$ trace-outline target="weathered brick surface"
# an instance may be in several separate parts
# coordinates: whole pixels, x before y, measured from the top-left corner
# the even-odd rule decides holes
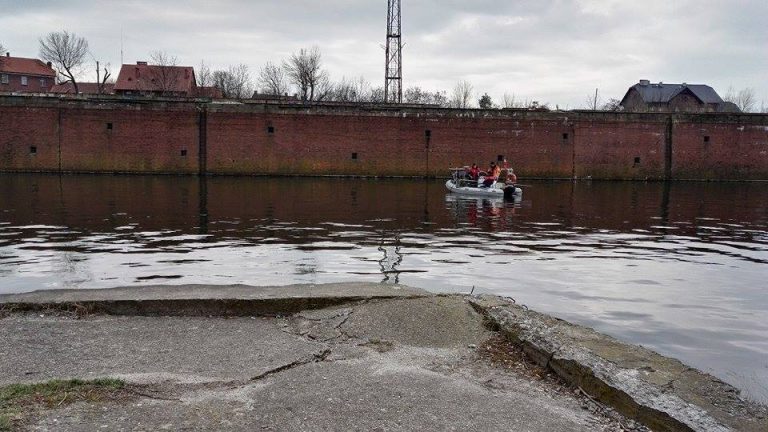
[[[55,171],[59,170],[58,109],[54,108],[15,106],[0,108],[0,169],[23,171]]]
[[[575,127],[576,150],[574,159],[575,175],[580,178],[588,177],[604,179],[664,179],[665,129],[666,123],[624,121],[620,119],[611,121],[579,121]]]
[[[768,124],[755,124],[748,121],[746,118],[726,123],[711,122],[704,119],[695,119],[691,122],[675,123],[673,137],[673,177],[681,179],[768,179]]]
[[[768,179],[768,115],[559,112],[533,112],[518,110],[466,110],[402,108],[244,104],[213,104],[184,101],[158,101],[101,97],[92,99],[0,96],[0,170],[166,173],[197,173],[202,164],[210,174],[364,175],[397,176],[447,175],[447,168],[476,162],[483,168],[500,157],[508,159],[515,170],[528,177],[618,179],[663,179],[669,172],[673,178],[718,179]],[[206,153],[203,161],[198,153],[201,140]],[[672,148],[668,163],[667,146]]]
[[[197,114],[193,111],[151,110],[127,109],[129,110],[76,108],[63,110],[61,122],[62,134],[61,140],[62,144],[61,163],[63,171],[175,173],[197,173],[198,142]],[[182,155],[182,150],[186,150],[186,156]]]

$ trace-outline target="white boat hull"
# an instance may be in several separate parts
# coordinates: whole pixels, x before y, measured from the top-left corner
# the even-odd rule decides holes
[[[496,184],[490,187],[460,186],[456,185],[453,180],[448,180],[445,185],[450,192],[462,195],[481,197],[486,197],[505,198],[505,187],[499,187]],[[516,186],[512,192],[511,188],[507,193],[507,197],[511,196],[517,198],[522,196],[522,189]]]

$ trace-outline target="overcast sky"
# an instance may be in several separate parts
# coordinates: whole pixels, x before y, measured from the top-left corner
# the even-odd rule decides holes
[[[545,102],[565,108],[581,108],[598,87],[602,99],[621,98],[629,86],[644,78],[654,82],[711,84],[722,96],[730,88],[754,88],[758,101],[768,102],[768,0],[402,0],[404,85],[450,92],[458,80],[470,80],[478,96],[486,91],[498,102],[504,93],[515,94],[518,99]],[[111,63],[114,76],[119,71],[122,32],[123,57],[125,64],[148,59],[150,51],[162,50],[178,57],[181,64],[196,66],[203,60],[215,68],[245,62],[254,73],[267,61],[277,62],[303,47],[319,46],[332,79],[363,76],[374,85],[383,85],[387,0],[182,0],[61,1],[0,0],[0,42],[15,56],[38,57],[38,38],[48,32],[65,29],[87,38],[94,58]]]

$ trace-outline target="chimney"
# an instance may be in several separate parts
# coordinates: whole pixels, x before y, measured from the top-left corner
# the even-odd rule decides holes
[[[639,81],[639,85],[644,86],[646,86],[650,84],[650,81],[646,79],[642,79]]]
[[[137,61],[137,65],[142,65],[146,66],[148,63],[145,61]]]
[[[52,67],[52,61],[51,63],[50,61],[46,63],[48,67]]]
[[[6,52],[6,57],[10,57],[10,52]]]

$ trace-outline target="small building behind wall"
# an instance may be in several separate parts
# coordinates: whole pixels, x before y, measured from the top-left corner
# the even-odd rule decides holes
[[[146,62],[140,61],[135,65],[122,65],[121,69],[114,87],[115,94],[131,96],[155,96],[178,97],[195,97],[197,85],[193,68],[188,66],[150,65]]]
[[[0,91],[9,92],[42,93],[48,92],[55,85],[56,73],[49,62],[48,65],[39,59],[16,57],[11,57],[9,52],[0,58]]]
[[[700,84],[676,84],[652,83],[647,80],[640,80],[639,83],[630,87],[620,103],[624,111],[633,112],[741,112],[735,104],[723,100],[711,86]]]

